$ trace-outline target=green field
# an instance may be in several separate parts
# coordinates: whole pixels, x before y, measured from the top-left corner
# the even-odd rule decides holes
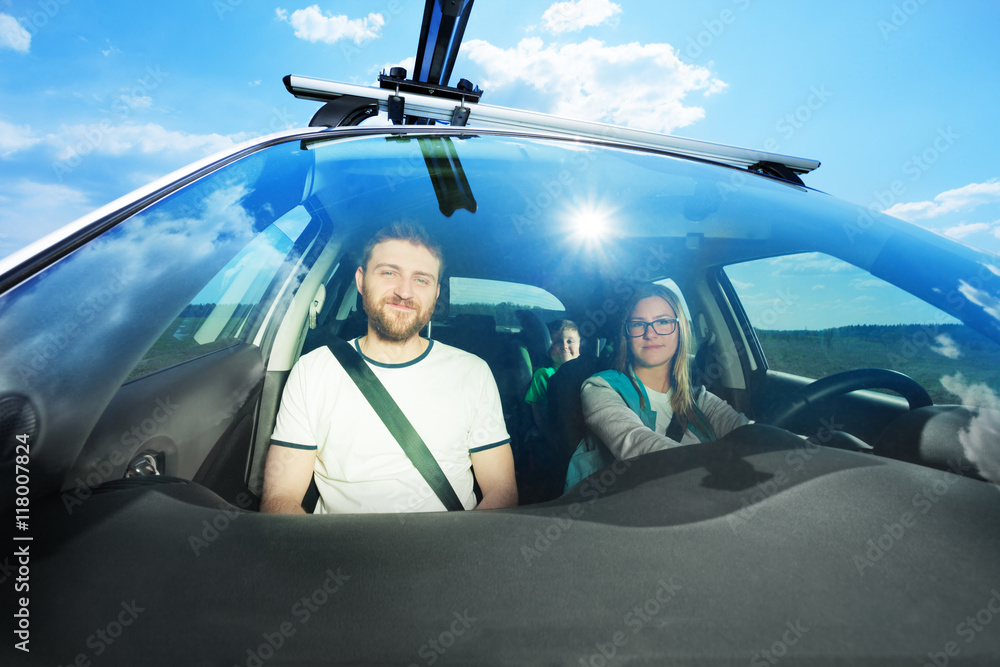
[[[990,391],[980,391],[974,402],[981,405],[1000,396],[1000,347],[962,324],[937,325],[854,326],[818,331],[774,331],[758,330],[757,334],[770,369],[818,379],[837,372],[858,368],[886,368],[905,373],[922,385],[937,403],[961,403],[960,397],[945,388],[941,379],[960,373],[965,385],[984,385]]]

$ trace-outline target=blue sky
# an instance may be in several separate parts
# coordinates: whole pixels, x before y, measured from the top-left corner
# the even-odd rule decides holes
[[[552,2],[477,0],[453,78],[466,77],[486,90],[482,102],[614,122],[706,140],[820,159],[823,166],[806,177],[807,184],[858,204],[879,208],[976,247],[1000,252],[1000,132],[997,128],[1000,5],[993,1],[877,0],[805,3],[728,0],[677,2],[587,0]],[[423,7],[422,0],[302,3],[225,0],[150,3],[73,0],[0,0],[0,256],[6,255],[91,210],[189,162],[252,137],[306,124],[319,104],[293,99],[280,81],[291,73],[373,85],[381,69],[397,64],[412,65]]]

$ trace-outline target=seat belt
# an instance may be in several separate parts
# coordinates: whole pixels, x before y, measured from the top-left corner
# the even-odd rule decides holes
[[[665,433],[665,436],[679,443],[686,429],[686,425],[676,412],[674,413],[668,426]]]
[[[680,419],[678,415],[674,413],[665,433],[667,437],[679,442],[685,431],[690,428],[696,437],[702,442],[714,442],[718,438],[707,416],[698,406],[696,402],[703,387],[695,394],[695,401],[692,405],[693,413],[693,422],[688,424],[686,420]]]
[[[422,439],[377,377],[350,343],[338,337],[326,345],[349,375],[413,464],[430,486],[448,511],[465,510],[449,481]]]

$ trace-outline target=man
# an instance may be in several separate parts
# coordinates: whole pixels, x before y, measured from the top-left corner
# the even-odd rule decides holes
[[[355,279],[369,321],[366,335],[351,342],[400,407],[436,459],[466,509],[476,507],[473,472],[483,494],[479,509],[516,506],[517,498],[512,455],[496,385],[488,366],[476,356],[419,336],[420,330],[430,321],[440,289],[441,251],[422,228],[398,223],[380,231],[367,245]],[[320,493],[315,513],[436,511],[445,508],[326,346],[303,356],[289,374],[267,458],[261,507],[263,512],[304,513],[301,503],[314,473]]]

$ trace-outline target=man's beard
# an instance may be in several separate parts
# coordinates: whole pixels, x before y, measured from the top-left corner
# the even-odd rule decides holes
[[[421,310],[413,300],[402,300],[392,296],[386,297],[376,303],[374,297],[367,288],[363,290],[363,306],[372,329],[378,338],[386,341],[399,343],[404,342],[416,335],[429,321],[433,312],[433,304],[428,308]],[[387,304],[400,304],[415,308],[412,319],[409,312],[402,311],[393,311],[387,308]]]

